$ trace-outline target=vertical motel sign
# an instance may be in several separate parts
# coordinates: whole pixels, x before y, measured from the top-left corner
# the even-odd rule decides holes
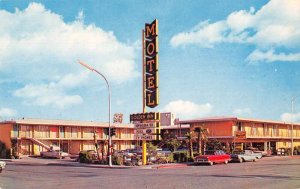
[[[143,90],[144,94],[144,100],[147,107],[153,108],[157,106],[159,102],[158,91],[158,22],[156,18],[151,24],[145,24],[144,39],[145,45],[143,51],[144,49],[144,54],[145,56],[143,68],[144,72],[143,74],[144,76],[144,86]]]

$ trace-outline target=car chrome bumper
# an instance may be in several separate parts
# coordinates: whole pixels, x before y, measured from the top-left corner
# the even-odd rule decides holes
[[[203,159],[199,159],[195,160],[195,163],[200,164],[203,164],[201,163],[205,164],[210,163],[210,161]]]

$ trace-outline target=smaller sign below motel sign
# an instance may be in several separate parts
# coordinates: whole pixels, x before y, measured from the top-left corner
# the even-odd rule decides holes
[[[156,126],[156,124],[154,123],[137,123],[134,125],[135,129],[142,129],[151,128],[155,128]]]
[[[134,136],[135,140],[156,140],[156,135],[136,135]]]
[[[155,112],[147,112],[149,113],[145,113],[131,114],[130,117],[130,122],[139,121],[144,121],[159,120],[159,113]]]
[[[151,135],[156,134],[156,129],[154,128],[148,128],[146,129],[138,129],[134,130],[135,134],[139,135],[148,134],[146,135]]]

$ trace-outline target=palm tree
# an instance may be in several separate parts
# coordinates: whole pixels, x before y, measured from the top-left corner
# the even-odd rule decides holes
[[[187,137],[187,141],[186,142],[188,143],[189,149],[189,157],[190,159],[194,159],[193,150],[193,140],[194,132],[190,130],[185,136]]]
[[[207,136],[208,132],[206,128],[198,127],[194,129],[194,130],[197,135],[198,152],[200,154],[202,154],[202,141],[204,144],[207,140]]]

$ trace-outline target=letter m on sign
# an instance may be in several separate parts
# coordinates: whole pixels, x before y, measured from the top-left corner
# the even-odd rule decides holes
[[[151,39],[157,36],[158,34],[158,28],[157,19],[155,19],[151,24],[147,24],[146,22],[145,27],[145,36],[147,39]]]

